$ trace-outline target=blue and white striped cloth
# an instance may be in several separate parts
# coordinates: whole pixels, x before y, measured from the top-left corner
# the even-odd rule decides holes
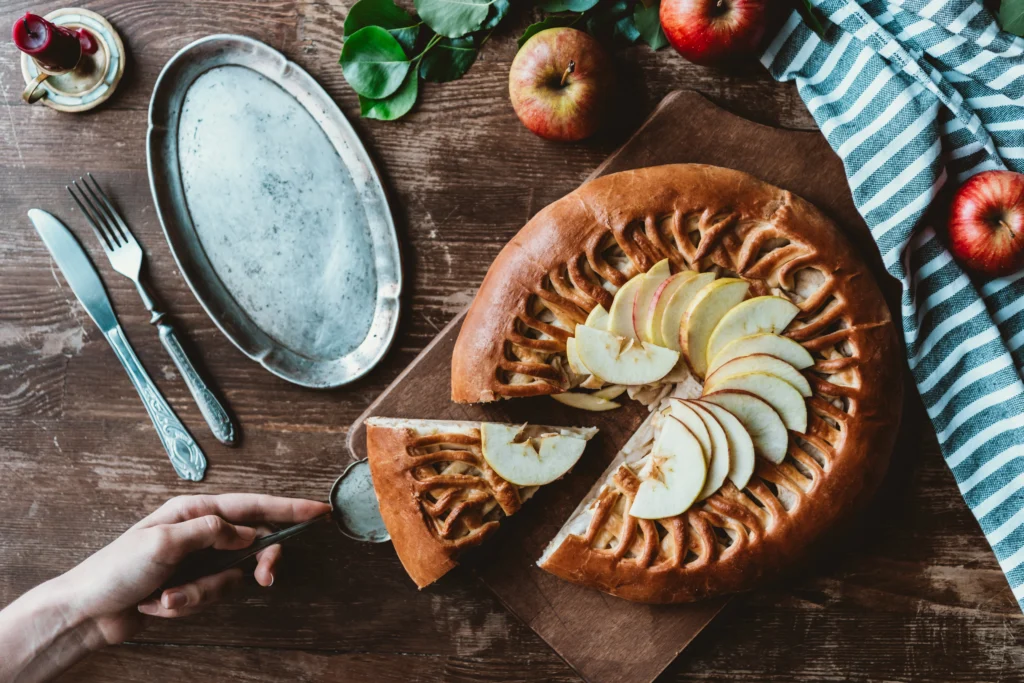
[[[824,40],[816,36],[795,11],[762,55],[762,62],[778,81],[795,81],[799,92],[828,141],[843,160],[856,205],[871,230],[888,271],[902,283],[902,323],[909,364],[947,462],[966,501],[988,539],[1020,606],[1024,605],[1024,273],[998,279],[970,276],[952,259],[926,216],[929,205],[946,183],[959,183],[982,170],[1003,169],[1024,172],[1024,40],[1003,32],[978,0],[812,0],[820,17],[827,19]]]

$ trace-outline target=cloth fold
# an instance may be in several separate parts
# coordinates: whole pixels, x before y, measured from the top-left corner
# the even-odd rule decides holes
[[[824,39],[816,35],[794,11],[762,55],[762,62],[778,81],[793,81],[820,129],[844,164],[855,203],[870,229],[889,272],[902,283],[902,325],[910,369],[936,431],[942,452],[964,497],[992,547],[1019,604],[1024,608],[1024,272],[1000,279],[969,275],[954,261],[928,219],[928,207],[947,182],[957,184],[980,171],[1002,169],[1024,172],[1024,40],[1001,31],[992,15],[976,0],[811,0],[826,26]]]

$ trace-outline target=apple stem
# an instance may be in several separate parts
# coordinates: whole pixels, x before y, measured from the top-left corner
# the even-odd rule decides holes
[[[574,60],[570,59],[567,67],[563,74],[560,82],[560,86],[565,86],[567,82],[569,75],[575,71],[576,65]]]

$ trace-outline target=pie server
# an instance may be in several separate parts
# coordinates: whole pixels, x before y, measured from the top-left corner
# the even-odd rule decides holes
[[[325,514],[256,539],[249,547],[232,551],[208,549],[191,554],[164,585],[164,589],[185,584],[203,576],[215,574],[235,566],[266,548],[297,536],[320,522],[333,520],[341,533],[351,539],[364,542],[379,543],[390,541],[390,536],[382,519],[373,486],[368,461],[360,460],[350,464],[332,486],[329,499],[332,510]]]

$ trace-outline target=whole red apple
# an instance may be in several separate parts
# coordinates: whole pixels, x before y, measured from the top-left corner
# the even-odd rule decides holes
[[[660,23],[669,43],[686,59],[696,64],[710,65],[753,53],[763,37],[767,20],[767,0],[662,0],[660,7]]]
[[[576,141],[590,136],[598,130],[603,122],[614,81],[613,65],[601,44],[587,33],[572,28],[562,27],[543,30],[531,37],[518,52],[512,64],[509,76],[509,93],[514,110],[524,125],[535,134],[551,140]]]
[[[1008,275],[1024,267],[1024,175],[1009,171],[986,171],[971,177],[959,188],[954,197],[948,227],[950,247],[955,257],[970,269],[992,276]]]

